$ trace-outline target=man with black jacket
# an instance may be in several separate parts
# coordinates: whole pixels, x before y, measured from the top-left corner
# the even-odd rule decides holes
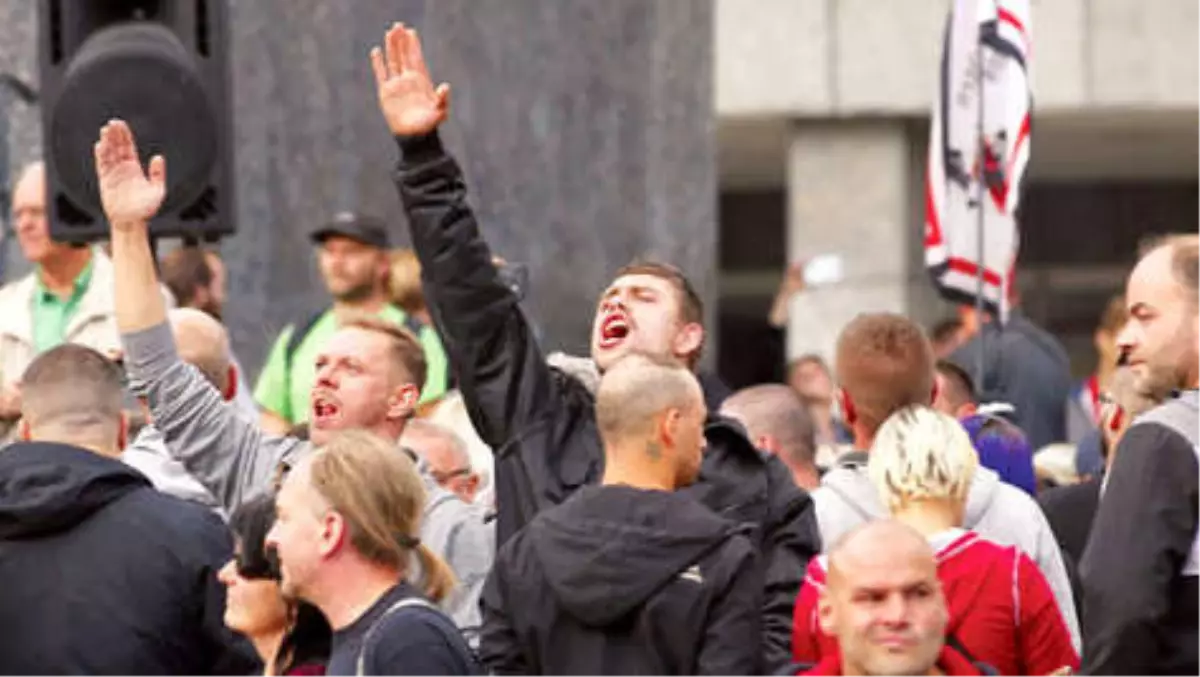
[[[248,674],[259,667],[250,645],[223,627],[224,591],[215,574],[232,556],[232,541],[220,518],[206,508],[157,492],[145,477],[118,459],[127,437],[127,422],[122,411],[122,376],[118,367],[93,349],[67,343],[40,355],[23,374],[21,441],[0,453],[0,650],[0,674]]]
[[[761,586],[754,574],[755,554],[742,526],[716,515],[677,490],[694,482],[701,466],[706,410],[699,382],[685,367],[662,359],[631,354],[606,371],[596,397],[597,423],[603,441],[606,465],[600,486],[584,487],[560,505],[543,511],[503,547],[485,586],[482,602],[484,625],[480,651],[485,665],[496,674],[755,674],[761,671],[758,633]]]
[[[432,84],[416,33],[397,23],[387,34],[385,49],[371,52],[381,110],[403,153],[396,179],[422,269],[424,288],[433,318],[446,346],[474,424],[484,442],[497,451],[496,476],[499,544],[508,540],[540,511],[563,502],[578,489],[601,480],[604,462],[591,394],[581,383],[549,368],[513,293],[499,279],[473,213],[467,205],[462,171],[441,145],[436,128],[448,117],[449,86]],[[786,664],[789,657],[791,614],[806,562],[820,547],[808,496],[793,485],[789,472],[778,460],[758,452],[736,426],[716,416],[706,422],[707,449],[698,482],[685,492],[728,519],[754,524],[751,541],[762,554],[759,567],[764,586],[762,624],[767,671]],[[672,267],[659,264],[626,268],[601,296],[594,327],[591,354],[602,371],[630,352],[650,353],[693,368],[705,340],[700,302],[684,277]]]
[[[1200,535],[1197,530],[1200,489],[1197,388],[1200,383],[1200,286],[1198,282],[1200,238],[1194,235],[1172,237],[1151,246],[1130,275],[1126,296],[1130,317],[1117,338],[1123,361],[1132,369],[1136,391],[1145,396],[1175,390],[1174,396],[1135,420],[1121,438],[1101,491],[1101,500],[1080,566],[1083,592],[1084,674],[1198,674],[1198,584],[1200,569]]]

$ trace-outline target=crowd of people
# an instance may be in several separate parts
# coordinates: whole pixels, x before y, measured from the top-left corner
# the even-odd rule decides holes
[[[14,232],[35,271],[0,291],[0,412],[7,443],[0,464],[0,672],[124,674],[913,674],[1195,674],[1198,670],[1198,387],[1200,379],[1199,237],[1179,234],[1148,244],[1097,333],[1097,375],[1072,389],[1062,347],[1018,310],[1004,325],[972,309],[930,332],[902,314],[866,312],[842,328],[831,363],[809,354],[791,363],[787,380],[727,393],[717,375],[698,368],[706,340],[703,303],[683,273],[665,262],[636,261],[619,270],[595,302],[590,357],[547,355],[521,307],[521,283],[490,251],[468,201],[463,173],[438,136],[450,107],[450,88],[431,79],[416,31],[396,23],[370,56],[381,111],[398,147],[395,181],[414,249],[392,252],[390,225],[364,214],[339,214],[311,234],[332,304],[286,326],[252,389],[221,324],[225,273],[217,253],[187,246],[155,260],[147,227],[167,193],[163,157],[142,161],[129,125],[114,119],[99,130],[93,160],[110,236],[107,249],[56,244],[46,228],[44,167],[30,165],[14,190]],[[786,298],[771,311],[773,324],[797,307]],[[785,297],[804,292],[793,273]]]

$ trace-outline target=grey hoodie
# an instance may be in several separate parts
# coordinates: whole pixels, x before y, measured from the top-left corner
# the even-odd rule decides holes
[[[223,400],[217,390],[191,365],[180,360],[170,327],[165,323],[122,337],[130,383],[148,400],[155,428],[161,433],[166,450],[230,512],[248,498],[269,489],[280,464],[293,465],[313,449],[307,441],[270,435],[239,413],[236,405]],[[494,523],[484,522],[484,510],[465,503],[436,485],[422,464],[418,464],[425,482],[428,500],[422,522],[420,540],[449,563],[460,584],[441,605],[472,643],[480,624],[478,597],[495,553]]]
[[[1018,547],[1037,563],[1053,592],[1071,635],[1074,648],[1078,653],[1081,645],[1079,625],[1070,585],[1057,541],[1037,503],[1021,490],[1006,484],[990,469],[978,467],[969,491],[963,527],[1000,544]],[[887,518],[889,514],[866,472],[866,453],[853,452],[842,457],[837,466],[824,476],[820,487],[812,493],[823,545],[826,551],[851,529],[871,519]]]

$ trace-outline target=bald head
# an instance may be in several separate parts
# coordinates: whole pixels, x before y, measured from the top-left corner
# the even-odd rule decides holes
[[[669,410],[686,410],[704,407],[702,391],[694,375],[684,367],[648,356],[637,354],[623,358],[605,372],[597,392],[596,403],[597,421],[602,439],[607,443],[616,443],[648,437],[653,435],[656,419]]]
[[[866,565],[910,560],[921,563],[923,568],[928,568],[936,578],[936,565],[935,554],[925,538],[913,528],[896,520],[871,520],[844,534],[831,548],[828,555],[831,586],[835,576],[843,577]]]
[[[815,428],[812,416],[796,392],[791,387],[780,384],[766,384],[743,389],[727,398],[721,406],[721,414],[737,420],[746,428],[750,438],[756,442],[765,438],[773,439],[788,462],[809,465],[814,464],[815,440]]]
[[[205,312],[191,308],[177,308],[169,311],[169,318],[179,355],[182,360],[196,367],[205,377],[226,399],[230,399],[236,384],[231,369],[230,345],[227,332],[221,324]]]

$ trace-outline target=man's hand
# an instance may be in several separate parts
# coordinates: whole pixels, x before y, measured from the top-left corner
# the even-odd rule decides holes
[[[377,47],[371,50],[371,60],[377,84],[380,108],[392,133],[398,136],[418,136],[431,132],[448,117],[450,86],[442,82],[435,88],[425,63],[419,37],[416,31],[405,27],[403,23],[395,23],[386,35],[384,45],[386,55]]]
[[[160,207],[166,192],[165,178],[166,174],[165,159],[159,154],[150,160],[148,176],[144,171],[139,160],[133,136],[127,124],[121,120],[113,119],[101,129],[99,141],[94,146],[95,163],[100,196],[107,219],[115,232],[142,226],[152,218]]]

